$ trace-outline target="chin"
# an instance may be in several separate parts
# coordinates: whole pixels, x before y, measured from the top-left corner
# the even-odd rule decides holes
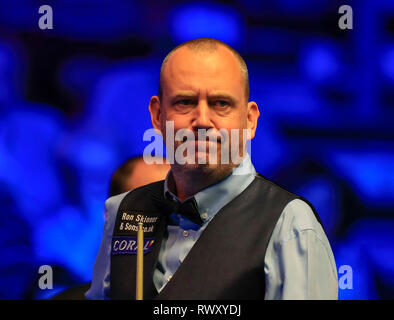
[[[211,163],[201,164],[197,163],[191,164],[187,163],[183,165],[179,165],[182,167],[182,171],[187,172],[194,174],[209,176],[214,177],[212,176],[219,177],[226,176],[231,173],[234,166],[230,164]]]

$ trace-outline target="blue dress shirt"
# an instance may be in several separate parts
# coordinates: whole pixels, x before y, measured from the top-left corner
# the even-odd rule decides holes
[[[268,245],[264,262],[265,279],[266,285],[265,299],[338,299],[338,285],[335,261],[329,242],[320,224],[316,219],[312,210],[305,202],[299,199],[295,199],[286,205],[275,227]],[[163,239],[156,268],[153,277],[154,284],[159,293],[163,289],[214,216],[219,210],[236,197],[254,180],[256,173],[248,154],[241,164],[233,172],[229,177],[201,191],[194,195],[203,224],[199,226],[182,216],[174,213],[170,216],[167,235]],[[86,294],[87,299],[109,299],[110,274],[111,240],[117,212],[120,203],[127,193],[112,197],[106,201],[106,217],[102,242],[93,269],[93,277],[91,287]],[[176,201],[180,201],[171,191],[169,187],[169,173],[164,184],[165,195]]]

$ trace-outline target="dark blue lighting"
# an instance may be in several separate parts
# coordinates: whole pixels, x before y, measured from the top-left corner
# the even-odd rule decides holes
[[[40,215],[45,215],[62,200],[62,186],[56,171],[55,162],[56,145],[63,132],[63,125],[61,115],[53,110],[41,106],[36,108],[31,105],[20,108],[16,106],[1,120],[0,141],[1,159],[0,178],[6,182],[15,199],[18,199],[18,205],[22,214],[32,225]]]
[[[146,145],[142,138],[145,130],[152,128],[151,120],[148,109],[150,97],[157,95],[158,85],[158,79],[157,75],[161,66],[154,61],[143,59],[137,59],[114,66],[106,71],[93,89],[89,102],[89,108],[86,115],[89,122],[95,125],[102,135],[109,135],[116,140],[118,144],[122,146],[122,153],[129,156],[133,154],[142,154],[143,150]]]
[[[377,207],[391,206],[394,200],[394,154],[390,152],[378,151],[371,151],[365,152],[338,152],[333,154],[331,163],[342,176],[351,182],[357,193],[364,202]]]
[[[320,82],[330,80],[337,74],[340,68],[338,50],[335,45],[331,42],[326,42],[314,41],[305,46],[302,52],[300,59],[300,63],[305,74],[308,78],[315,82]]]
[[[88,0],[52,1],[48,3],[40,3],[36,1],[22,0],[15,0],[2,4],[2,9],[0,12],[0,25],[4,24],[20,30],[25,30],[38,29],[38,20],[43,14],[38,14],[38,8],[42,5],[46,4],[52,6],[53,18],[53,29],[42,31],[45,32],[50,31],[50,34],[58,35],[72,39],[88,41],[92,40],[105,41],[114,41],[126,38],[136,32],[140,21],[139,8],[134,1],[118,0],[100,0],[96,1]]]
[[[90,281],[92,274],[92,266],[99,248],[103,223],[103,211],[104,213],[103,201],[96,200],[96,205],[92,202],[86,212],[81,213],[79,208],[69,206],[62,208],[58,211],[53,213],[52,217],[41,222],[37,223],[34,238],[36,249],[36,254],[41,261],[47,261],[49,264],[62,266],[70,270],[75,274],[83,281]]]
[[[138,7],[134,1],[116,0],[106,0],[94,1],[90,0],[74,1],[57,1],[53,6],[54,16],[56,13],[56,28],[53,29],[57,34],[75,39],[84,40],[116,41],[127,37],[135,32],[139,21],[139,12]]]
[[[236,47],[240,44],[242,37],[242,20],[239,14],[231,7],[216,3],[200,2],[182,4],[181,6],[175,8],[170,17],[171,34],[178,44],[179,43],[195,38],[208,37],[214,38],[225,42]]]
[[[333,239],[335,229],[339,222],[340,217],[339,214],[340,209],[339,200],[339,193],[336,189],[338,188],[333,181],[323,177],[317,177],[303,183],[296,191],[297,193],[303,196],[311,202],[321,218],[325,231],[329,239]]]
[[[353,289],[343,289],[339,291],[341,299],[377,299],[377,285],[379,282],[389,286],[394,285],[393,281],[394,271],[394,225],[392,220],[365,218],[358,221],[349,229],[346,239],[335,247],[334,252],[338,269],[342,265],[348,265],[352,267],[353,271]],[[338,274],[339,279],[342,274]]]
[[[63,87],[73,96],[79,98],[83,98],[87,97],[97,81],[107,68],[109,64],[107,60],[93,56],[77,56],[71,58],[63,63],[59,71],[59,81]]]
[[[394,83],[394,45],[393,45],[386,47],[383,51],[381,57],[380,65],[382,74],[392,83]]]
[[[314,1],[304,0],[299,1],[283,0],[278,0],[276,4],[282,10],[293,14],[297,14],[297,16],[307,16],[312,14],[320,13],[329,6],[330,2],[329,0]]]
[[[13,102],[20,101],[23,90],[21,83],[24,62],[21,58],[19,50],[10,44],[0,40],[0,113],[6,109],[11,107]]]

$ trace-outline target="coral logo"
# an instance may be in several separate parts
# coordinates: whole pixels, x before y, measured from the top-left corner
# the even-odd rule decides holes
[[[121,254],[137,254],[137,239],[136,237],[126,236],[122,236],[120,237],[113,237],[112,242],[112,255]],[[155,241],[155,238],[144,238],[144,243],[143,252],[146,253],[150,252]]]

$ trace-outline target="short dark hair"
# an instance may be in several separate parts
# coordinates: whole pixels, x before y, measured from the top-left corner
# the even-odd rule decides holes
[[[109,196],[111,197],[122,193],[126,191],[124,189],[125,187],[128,179],[132,174],[136,166],[139,161],[143,161],[143,157],[141,156],[134,156],[126,161],[119,167],[117,169],[113,174],[111,179],[109,191]]]
[[[227,44],[219,40],[211,38],[200,38],[187,41],[179,45],[169,52],[163,61],[161,67],[160,72],[158,94],[159,98],[162,102],[162,97],[163,93],[162,88],[162,84],[163,72],[167,62],[173,53],[177,50],[182,47],[187,47],[192,50],[201,51],[213,52],[217,50],[218,46],[223,46],[231,51],[237,59],[240,65],[240,67],[245,79],[245,96],[248,102],[250,93],[249,83],[249,79],[247,66],[244,60],[241,56],[237,51]]]

